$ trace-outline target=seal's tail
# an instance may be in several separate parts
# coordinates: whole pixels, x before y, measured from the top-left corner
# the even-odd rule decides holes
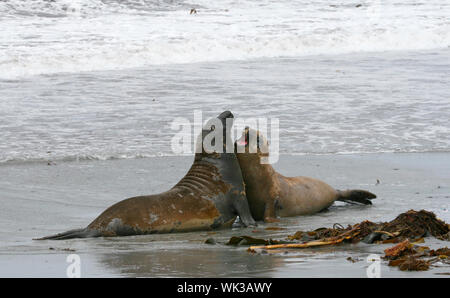
[[[85,228],[83,229],[76,229],[61,233],[53,235],[35,239],[33,240],[62,240],[76,238],[82,238],[97,237],[101,236],[101,233],[97,231]]]
[[[370,192],[363,190],[351,190],[339,191],[338,189],[339,198],[338,196],[337,201],[341,201],[353,204],[357,204],[357,203],[366,205],[370,205],[372,204],[371,200],[376,198],[376,195]]]

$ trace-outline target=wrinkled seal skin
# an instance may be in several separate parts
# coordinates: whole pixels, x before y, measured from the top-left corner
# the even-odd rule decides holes
[[[244,184],[237,158],[234,153],[208,153],[202,148],[202,153],[196,153],[194,162],[187,174],[171,189],[159,194],[129,198],[115,204],[107,209],[84,229],[78,229],[38,239],[53,239],[57,240],[74,238],[122,236],[158,233],[181,232],[200,230],[207,230],[230,227],[238,215],[244,225],[256,225],[251,215],[246,197]],[[227,118],[233,118],[233,114],[227,110],[217,117],[223,124],[223,135],[231,141],[225,123]],[[202,130],[202,140],[208,133],[212,130]]]
[[[246,193],[252,215],[255,220],[263,220],[267,222],[277,221],[276,216],[285,217],[312,214],[319,212],[329,207],[337,200],[352,203],[371,204],[370,200],[376,197],[374,194],[363,190],[349,190],[343,191],[337,190],[320,180],[307,177],[286,177],[276,172],[270,164],[261,164],[261,157],[268,157],[268,143],[264,136],[258,131],[252,130],[256,137],[256,144],[249,144],[249,135],[250,129],[247,127],[244,131],[241,138],[235,142],[235,148],[246,187]],[[240,145],[242,151],[237,151]]]

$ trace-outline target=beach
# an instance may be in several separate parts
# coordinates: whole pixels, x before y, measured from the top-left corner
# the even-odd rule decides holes
[[[328,247],[293,250],[287,254],[255,255],[247,252],[247,247],[231,247],[224,244],[233,236],[249,235],[253,237],[283,239],[299,230],[311,230],[323,227],[331,227],[336,223],[343,225],[354,224],[367,219],[375,222],[392,220],[399,214],[411,209],[418,210],[424,209],[434,212],[442,221],[450,222],[449,202],[450,174],[449,153],[386,153],[379,154],[321,155],[282,155],[275,167],[280,173],[290,176],[304,175],[321,179],[338,189],[355,188],[366,189],[378,195],[372,206],[349,205],[338,202],[326,212],[313,215],[284,218],[278,223],[271,224],[259,222],[257,227],[244,228],[237,226],[224,230],[111,238],[97,238],[56,241],[35,241],[34,238],[85,226],[109,206],[122,199],[133,196],[158,193],[168,189],[183,177],[190,166],[194,157],[161,157],[125,160],[62,162],[50,166],[44,163],[0,165],[2,198],[2,207],[0,213],[0,276],[53,277],[66,277],[67,256],[75,253],[81,257],[81,277],[318,277],[366,277],[366,270],[370,263],[365,259],[371,254],[384,255],[383,250],[393,245],[385,244],[346,244]],[[388,267],[386,261],[381,261],[381,277],[446,277],[435,273],[449,272],[448,266],[434,267],[424,272],[403,272],[394,267]],[[425,244],[433,248],[448,246],[448,242],[426,237]],[[207,238],[215,238],[217,245],[209,245],[204,243]],[[347,261],[348,256],[360,261],[354,263]],[[266,230],[267,227],[279,227],[283,230]]]

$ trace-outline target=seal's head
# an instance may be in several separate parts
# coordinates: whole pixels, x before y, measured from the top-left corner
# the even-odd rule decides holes
[[[207,123],[202,129],[202,133],[198,140],[196,150],[197,148],[197,153],[205,154],[214,156],[215,155],[225,153],[230,153],[234,154],[233,143],[231,137],[231,130],[234,120],[234,115],[229,111],[224,111],[215,118],[210,119]],[[200,141],[201,136],[201,143]]]
[[[239,154],[254,154],[258,157],[267,157],[269,153],[269,143],[263,134],[259,130],[255,130],[248,127],[245,127],[240,138],[235,143],[235,152]]]

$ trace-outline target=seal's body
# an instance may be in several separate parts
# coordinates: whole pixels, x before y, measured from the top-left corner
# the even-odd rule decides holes
[[[63,239],[107,236],[119,236],[190,231],[199,230],[207,230],[225,227],[230,227],[238,215],[244,225],[254,225],[255,223],[251,215],[245,193],[245,188],[237,158],[234,153],[207,153],[202,149],[201,153],[196,153],[194,162],[187,174],[172,189],[159,194],[129,198],[115,204],[107,209],[84,229],[73,230],[39,239]],[[234,116],[229,112],[225,112],[216,117],[224,124],[223,133],[227,134],[225,120]],[[204,129],[202,133],[203,138],[209,132]]]
[[[325,209],[332,205],[336,201],[343,201],[352,203],[371,204],[370,200],[376,197],[374,194],[363,190],[353,190],[341,191],[337,190],[320,180],[307,177],[286,177],[276,172],[270,164],[265,164],[261,163],[261,158],[268,156],[268,142],[259,131],[252,131],[256,136],[257,144],[250,144],[248,140],[250,139],[249,135],[250,129],[246,128],[243,133],[241,139],[236,142],[236,151],[238,146],[245,147],[245,150],[237,151],[237,155],[246,187],[246,193],[252,215],[255,220],[275,221],[277,216],[286,217],[300,215],[313,214]]]

